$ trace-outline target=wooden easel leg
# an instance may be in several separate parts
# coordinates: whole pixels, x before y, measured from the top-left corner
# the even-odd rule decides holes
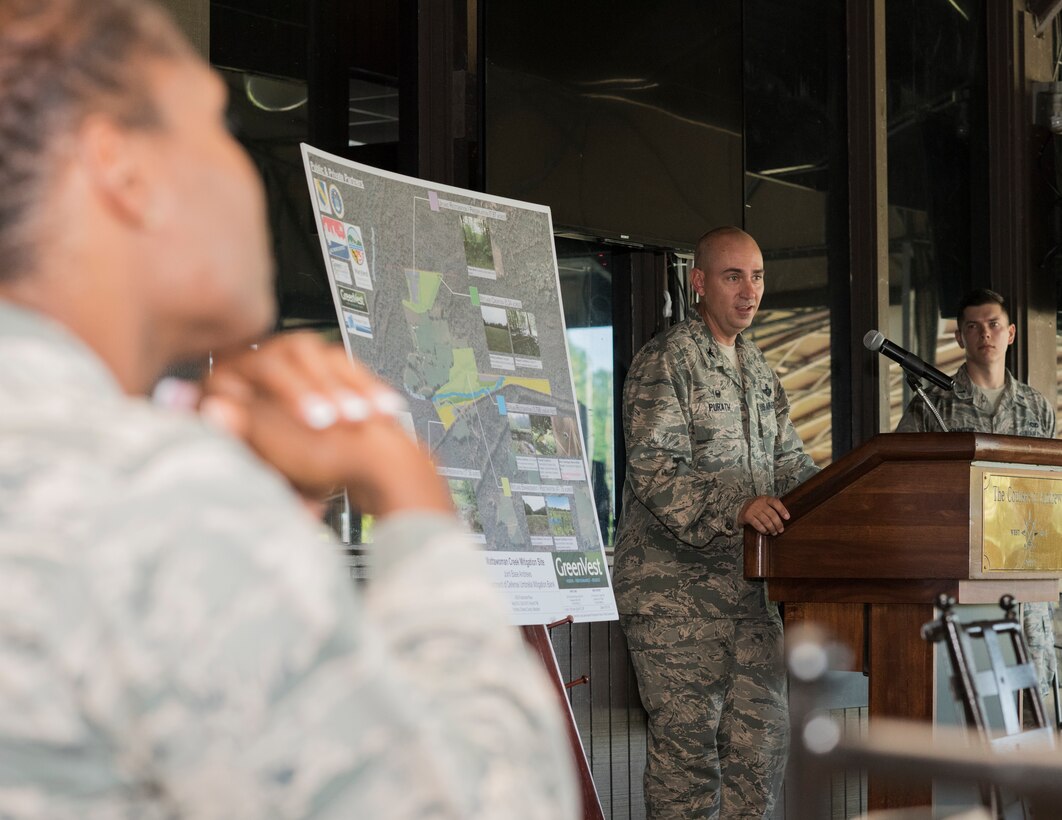
[[[584,820],[604,820],[604,815],[566,692],[567,682],[562,680],[551,641],[546,626],[521,626],[525,642],[535,651],[554,685],[565,716],[573,757],[576,762],[582,799]]]

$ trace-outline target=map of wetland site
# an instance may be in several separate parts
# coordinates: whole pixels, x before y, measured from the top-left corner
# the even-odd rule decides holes
[[[488,571],[510,600],[515,623],[541,623],[571,614],[579,620],[613,620],[616,615],[587,466],[568,358],[549,208],[431,184],[356,164],[303,145],[303,154],[325,262],[347,351],[408,397],[409,411],[403,421],[409,431],[428,448],[474,541],[481,546]]]

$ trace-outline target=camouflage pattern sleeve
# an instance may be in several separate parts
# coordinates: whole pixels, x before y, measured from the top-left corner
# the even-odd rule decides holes
[[[455,796],[454,818],[517,818],[521,820],[548,820],[581,816],[574,780],[574,765],[557,695],[538,661],[527,651],[517,628],[510,626],[511,613],[488,582],[481,557],[463,532],[431,515],[381,525],[376,534],[382,560],[391,547],[406,541],[408,557],[386,568],[371,586],[365,601],[373,622],[382,632],[394,658],[398,679],[409,682],[410,698],[415,693],[419,708],[408,715],[425,736],[425,750],[432,753],[440,779]],[[395,774],[417,778],[422,770],[417,763],[415,773],[400,752],[393,755]],[[414,605],[418,596],[431,605]],[[409,817],[425,816],[417,809]],[[392,792],[404,787],[395,783]]]
[[[488,579],[480,556],[450,516],[404,513],[376,523],[373,577],[365,593],[355,589],[333,539],[307,512],[287,484],[238,442],[189,419],[126,396],[92,353],[58,327],[0,302],[0,646],[0,816],[24,820],[198,818],[513,818],[539,820],[576,817],[578,807],[568,742],[555,690],[523,644]]]
[[[462,530],[448,516],[400,515],[378,524],[376,576],[367,595],[358,596],[333,544],[282,483],[233,443],[211,434],[177,436],[162,448],[144,452],[136,441],[152,439],[151,425],[128,424],[133,442],[103,441],[90,459],[70,459],[19,498],[23,512],[39,498],[67,527],[54,538],[41,534],[20,551],[9,540],[0,555],[7,590],[0,608],[0,662],[10,674],[0,686],[7,707],[0,721],[0,816],[51,817],[535,818],[575,817],[577,805],[568,748],[555,693],[519,639]]]
[[[1043,395],[1029,385],[1019,382],[1006,370],[1003,391],[995,406],[970,380],[966,366],[962,364],[954,375],[955,389],[948,392],[932,386],[926,391],[951,432],[973,432],[1053,438],[1056,430],[1055,410]],[[940,426],[923,399],[915,395],[911,400],[895,432],[940,432]]]
[[[909,402],[896,428],[895,432],[901,433],[926,432],[927,428],[926,421],[926,407],[924,402],[917,394]]]
[[[1044,400],[1044,414],[1042,424],[1045,438],[1055,438],[1056,434],[1056,410],[1046,398]]]
[[[747,478],[741,479],[732,470],[714,469],[725,465],[696,464],[691,436],[690,379],[683,359],[676,361],[667,348],[654,345],[642,350],[632,364],[624,389],[624,430],[627,449],[627,483],[636,497],[675,538],[691,546],[702,547],[718,536],[731,537],[737,532],[734,521],[740,506],[749,495]]]
[[[774,456],[775,464],[775,491],[777,495],[782,496],[794,489],[820,470],[804,449],[803,444],[790,418],[790,404],[786,393],[776,374],[774,380],[775,406],[778,434],[775,444]]]

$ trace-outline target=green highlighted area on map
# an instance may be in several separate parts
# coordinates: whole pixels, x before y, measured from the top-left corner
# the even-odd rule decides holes
[[[418,314],[424,314],[433,308],[442,282],[442,273],[412,270],[406,270],[407,284],[410,296],[409,300],[403,300],[402,304],[411,311]]]
[[[506,386],[518,385],[545,395],[552,395],[549,379],[512,376],[497,376],[480,374],[476,365],[475,352],[472,348],[456,348],[452,350],[453,360],[449,380],[439,388],[432,398],[441,422],[448,431],[455,421],[457,412],[464,406],[486,397]]]

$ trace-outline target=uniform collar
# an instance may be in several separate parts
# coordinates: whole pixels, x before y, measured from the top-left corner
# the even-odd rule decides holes
[[[719,343],[711,332],[703,318],[695,309],[690,320],[692,334],[700,349],[706,352],[709,357],[717,362],[724,360]],[[745,344],[742,334],[738,333],[735,343],[739,351]]]
[[[953,391],[956,397],[963,400],[974,401],[976,394],[973,384],[968,374],[967,367],[964,362],[959,368],[954,375],[955,386]],[[1002,396],[1004,400],[1014,395],[1016,388],[1016,382],[1009,370],[1005,369],[1004,383]]]
[[[743,351],[745,343],[741,334],[736,335],[735,343],[737,354],[737,368],[734,367],[720,349],[720,345],[711,332],[703,318],[694,310],[694,315],[690,322],[693,338],[700,356],[707,366],[720,369],[726,377],[730,379],[740,391],[745,389],[745,378],[743,374],[746,366],[746,360]]]
[[[52,387],[58,393],[101,394],[123,395],[117,380],[99,357],[83,341],[64,326],[45,315],[0,299],[0,347],[5,349],[5,376],[29,382],[36,388]]]

